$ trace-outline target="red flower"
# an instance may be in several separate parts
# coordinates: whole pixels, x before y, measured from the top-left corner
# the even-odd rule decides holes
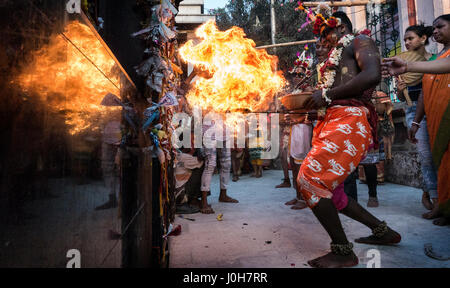
[[[366,29],[362,30],[359,34],[363,35],[367,35],[367,36],[371,37],[371,31],[369,29]]]
[[[313,25],[313,33],[317,35],[318,34],[320,34],[320,28],[322,26],[316,23]]]
[[[322,17],[316,17],[315,24],[319,25],[319,26],[324,23],[324,18]]]
[[[320,29],[322,25],[323,24],[325,23],[324,20],[323,16],[320,14],[319,13],[316,17],[315,24],[314,22],[313,29],[313,33],[315,34],[319,34],[321,33],[321,29]]]
[[[327,57],[328,58],[330,58],[331,54],[333,51],[333,49],[332,49],[328,52]],[[328,61],[327,60],[327,62],[328,62]]]
[[[324,65],[320,68],[320,72],[323,77],[323,73],[324,74],[327,67],[326,63],[325,65]]]
[[[328,26],[332,28],[336,27],[337,25],[337,21],[335,17],[330,17],[327,21]]]

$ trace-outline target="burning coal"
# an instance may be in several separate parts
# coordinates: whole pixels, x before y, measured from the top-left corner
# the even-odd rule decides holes
[[[284,86],[285,81],[281,73],[274,71],[278,60],[276,56],[271,56],[264,50],[255,49],[254,41],[245,37],[244,31],[238,27],[233,27],[226,31],[219,31],[214,21],[209,21],[196,29],[196,36],[202,40],[197,46],[192,41],[188,41],[179,51],[183,60],[196,66],[210,74],[211,78],[199,78],[193,85],[186,96],[190,105],[207,109],[211,109],[217,112],[238,111],[244,110],[255,111],[266,108],[268,103],[273,100],[273,95]]]
[[[119,95],[119,70],[114,61],[96,37],[89,27],[77,21],[72,21],[65,27],[64,34],[73,43],[71,43],[60,34],[51,35],[49,42],[32,55],[32,59],[18,78],[17,82],[24,91],[39,95],[42,101],[55,111],[64,113],[65,121],[69,128],[69,134],[76,134],[89,129],[96,129],[99,117],[106,112],[106,108],[100,105],[101,100],[108,92]]]

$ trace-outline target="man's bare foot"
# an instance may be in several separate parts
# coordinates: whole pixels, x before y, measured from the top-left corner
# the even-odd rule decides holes
[[[424,207],[428,210],[432,210],[433,208],[433,203],[432,203],[428,192],[423,192],[422,197],[422,203]],[[425,219],[429,219],[431,218],[427,218]]]
[[[223,196],[219,197],[219,202],[237,203],[239,202],[239,201],[235,199],[228,196]]]
[[[440,217],[439,209],[438,205],[435,205],[432,210],[426,213],[422,214],[422,217],[426,219],[435,219],[439,217]]]
[[[200,212],[204,214],[211,214],[215,213],[211,206],[211,205],[208,204],[207,197],[208,193],[210,193],[210,191],[202,191],[202,195],[200,205]]]
[[[275,188],[287,188],[291,187],[290,179],[283,179],[283,182],[282,183],[275,186]]]
[[[449,218],[441,217],[433,221],[433,224],[439,226],[443,226],[450,225],[450,220]]]
[[[210,205],[205,205],[207,206],[204,206],[200,208],[200,212],[204,214],[214,214],[215,212]]]
[[[307,208],[307,205],[305,201],[301,200],[297,200],[297,201],[291,208],[291,209],[296,210],[301,210]]]
[[[308,261],[308,264],[313,267],[318,268],[331,268],[350,267],[358,265],[359,261],[356,255],[352,252],[351,254],[347,255],[338,255],[331,252],[330,253],[312,260]]]
[[[239,179],[240,178],[236,175],[233,175],[232,180],[233,182],[237,182]]]
[[[399,243],[401,240],[401,235],[388,227],[388,231],[381,237],[377,237],[373,235],[366,237],[355,239],[355,242],[364,244],[383,245],[391,245]]]
[[[291,205],[295,205],[298,201],[297,198],[295,198],[285,203],[285,205],[289,205],[287,206]]]

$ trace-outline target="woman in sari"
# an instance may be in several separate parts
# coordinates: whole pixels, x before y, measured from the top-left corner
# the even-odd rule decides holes
[[[425,74],[422,81],[423,86],[422,90],[422,94],[418,102],[417,112],[409,132],[409,137],[413,142],[417,141],[415,135],[420,126],[420,122],[426,113],[428,121],[427,125],[432,153],[433,161],[438,171],[438,199],[439,209],[436,217],[441,217],[432,222],[436,225],[446,225],[450,223],[450,148],[450,100],[450,73],[445,74]],[[433,36],[436,42],[443,44],[444,47],[437,57],[439,59],[450,57],[450,14],[440,16],[433,21]]]
[[[426,219],[434,219],[438,213],[437,173],[433,163],[427,126],[427,117],[422,118],[421,126],[416,135],[417,141],[416,145],[423,179],[422,188],[423,189],[422,200],[424,207],[431,211],[422,215]],[[407,51],[413,51],[423,56],[427,60],[432,61],[436,59],[436,55],[428,53],[425,48],[429,43],[429,38],[431,38],[433,30],[433,26],[425,26],[422,24],[408,27],[405,32],[404,40]],[[412,123],[416,113],[417,107],[417,101],[422,91],[422,82],[407,86],[403,80],[399,76],[397,87],[397,94],[400,100],[405,101],[405,97],[402,91],[407,88],[412,105],[405,109],[405,116],[408,129],[411,129]]]

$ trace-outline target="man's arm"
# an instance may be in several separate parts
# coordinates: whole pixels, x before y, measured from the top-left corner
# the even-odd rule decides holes
[[[423,92],[421,92],[418,101],[416,109],[415,118],[414,116],[414,122],[408,130],[408,137],[411,142],[415,144],[418,142],[418,141],[415,136],[420,126],[419,126],[425,115],[425,112],[423,98]]]
[[[393,76],[399,75],[408,72],[414,72],[432,74],[443,74],[450,73],[450,57],[443,58],[432,61],[428,61],[408,62],[398,57],[393,57],[391,58],[385,58],[383,61],[383,69],[385,75],[389,74]]]
[[[361,71],[347,83],[331,89],[327,93],[328,97],[333,100],[351,98],[360,98],[364,91],[377,85],[381,79],[381,72],[380,57],[375,43],[369,37],[363,36],[358,36],[353,43],[353,47],[355,58]]]

